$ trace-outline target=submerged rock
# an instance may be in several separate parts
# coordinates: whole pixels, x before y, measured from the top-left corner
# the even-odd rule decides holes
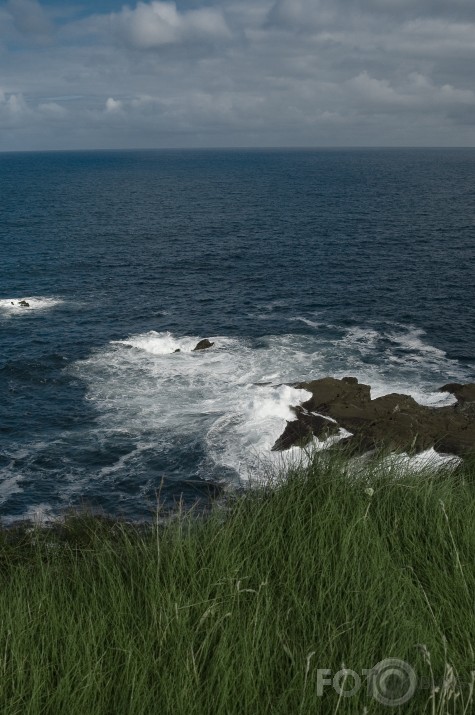
[[[451,392],[457,397],[458,404],[439,408],[421,405],[409,395],[394,393],[371,400],[370,385],[359,384],[357,378],[338,379],[327,377],[322,379],[294,384],[295,388],[306,389],[312,396],[300,406],[293,409],[297,419],[288,422],[284,431],[274,445],[273,450],[284,450],[295,445],[303,446],[316,436],[324,439],[341,427],[352,433],[353,437],[343,440],[352,449],[361,452],[376,448],[417,453],[433,447],[439,451],[462,456],[475,451],[475,410],[468,409],[475,404],[475,385],[446,385],[440,390]],[[323,425],[325,417],[332,418],[335,422]]]
[[[211,342],[207,339],[201,339],[197,344],[193,350],[193,351],[204,350],[209,348],[213,346],[215,342]]]

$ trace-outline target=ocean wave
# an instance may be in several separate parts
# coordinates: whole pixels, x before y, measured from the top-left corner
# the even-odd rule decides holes
[[[196,450],[197,441],[204,446],[196,468],[200,477],[218,476],[222,468],[230,470],[244,480],[261,469],[263,464],[276,465],[282,457],[271,451],[273,444],[293,415],[289,407],[308,399],[308,392],[290,387],[291,383],[330,375],[341,377],[350,374],[371,385],[373,398],[396,391],[411,394],[420,404],[439,406],[454,403],[453,395],[438,392],[437,388],[446,381],[461,376],[461,367],[446,358],[445,353],[423,342],[423,332],[404,327],[398,332],[362,327],[343,329],[340,338],[326,339],[305,335],[266,336],[256,348],[250,340],[210,335],[216,346],[212,350],[192,352],[200,336],[177,336],[169,331],[138,334],[115,342],[74,367],[88,386],[88,398],[95,403],[99,414],[96,428],[109,433],[124,430],[136,441],[152,434],[155,450],[169,453],[175,439],[184,452]],[[408,358],[403,370],[388,359],[392,349],[395,355],[402,344]],[[113,469],[107,468],[107,474],[126,470],[128,458],[122,458]],[[302,456],[298,448],[286,454],[286,459]],[[314,447],[322,446],[315,440]]]

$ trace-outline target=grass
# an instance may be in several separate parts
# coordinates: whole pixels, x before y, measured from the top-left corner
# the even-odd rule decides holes
[[[0,533],[0,712],[4,715],[65,714],[69,715],[224,714],[229,715],[366,713],[469,714],[475,711],[473,688],[475,629],[475,465],[467,464],[456,472],[409,474],[370,462],[356,475],[341,456],[315,455],[309,468],[289,468],[286,478],[271,487],[255,488],[229,498],[203,518],[187,513],[145,529],[85,516],[69,518],[62,528],[6,530]],[[399,707],[389,707],[375,700],[362,671],[389,657],[409,662],[420,682],[412,698]],[[335,674],[344,667],[357,672],[363,685],[351,698],[320,682],[323,668]],[[354,686],[353,676],[341,674],[338,681],[348,689]],[[387,680],[390,697],[397,697],[397,678]],[[369,678],[374,687],[382,682]]]

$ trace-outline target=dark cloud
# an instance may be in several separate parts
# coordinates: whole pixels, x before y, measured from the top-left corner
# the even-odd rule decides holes
[[[49,37],[53,28],[52,24],[41,5],[35,0],[9,0],[6,5],[6,9],[13,21],[14,26],[17,31],[24,35],[30,36]]]

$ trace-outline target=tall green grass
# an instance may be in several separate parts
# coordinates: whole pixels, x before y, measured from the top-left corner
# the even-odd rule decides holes
[[[414,713],[474,713],[473,685],[475,630],[475,467],[469,464],[456,472],[411,474],[370,462],[357,474],[341,456],[315,455],[310,467],[289,469],[285,479],[271,486],[251,489],[218,503],[206,517],[185,513],[146,529],[85,516],[70,518],[62,528],[1,532],[0,539],[0,709],[1,715],[65,714],[70,715],[223,714]],[[319,668],[335,673],[345,667],[360,673],[391,656],[408,662],[423,681],[407,704],[390,709],[373,698],[365,682],[353,697],[345,697],[326,684],[318,695]],[[350,675],[344,687],[354,686]]]

